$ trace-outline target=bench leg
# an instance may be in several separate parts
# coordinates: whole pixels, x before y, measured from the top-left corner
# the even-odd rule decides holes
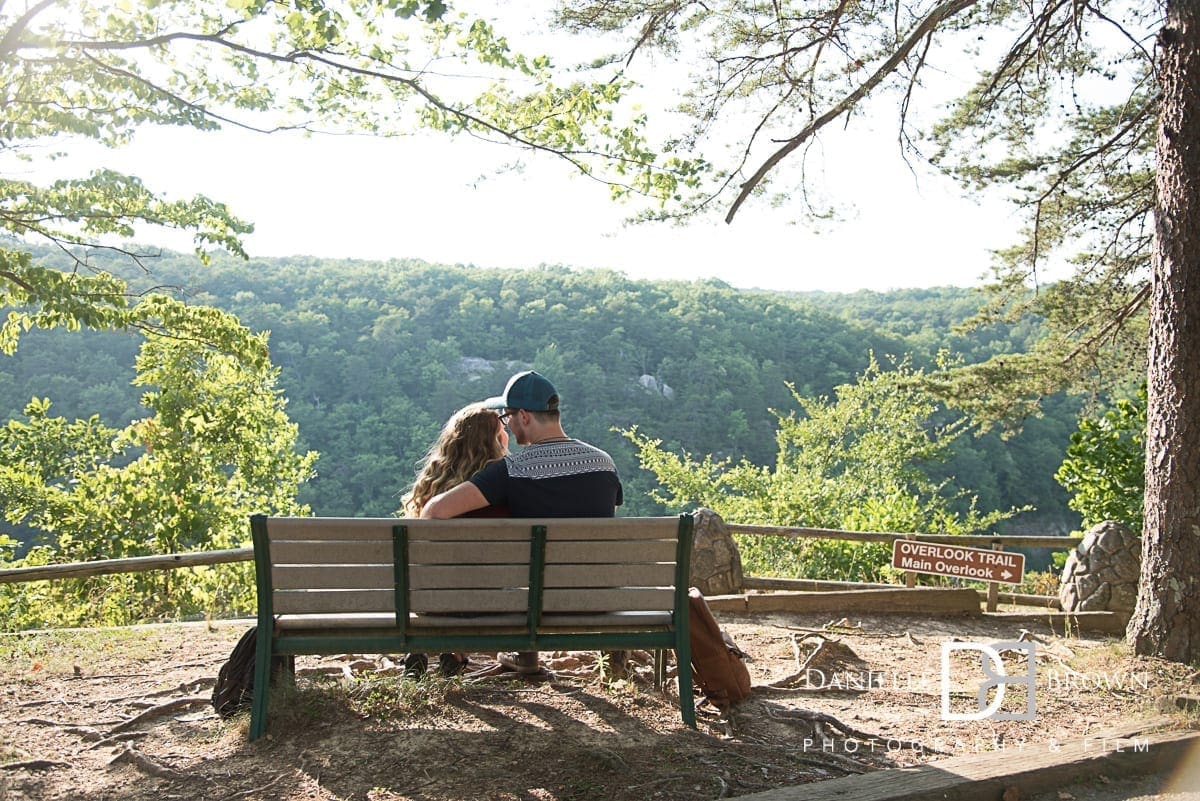
[[[663,649],[656,649],[654,653],[654,672],[655,686],[661,691],[665,684],[666,670],[665,657],[665,653]]]
[[[695,713],[695,705],[693,691],[693,681],[689,650],[685,647],[676,651],[678,687],[681,716],[684,723],[693,729],[697,728]]]
[[[254,685],[251,708],[251,724],[249,734],[249,741],[255,741],[265,733],[267,717],[270,686],[272,655],[272,632],[268,629],[264,632],[261,627],[257,635]]]
[[[676,660],[679,664],[679,715],[683,717],[683,722],[694,730],[696,727],[696,698],[691,689],[691,654],[686,655],[681,661],[676,651]]]

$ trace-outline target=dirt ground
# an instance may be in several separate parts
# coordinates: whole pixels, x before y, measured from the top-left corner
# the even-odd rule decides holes
[[[207,702],[215,675],[248,621],[0,635],[0,798],[7,800],[348,799],[371,801],[467,799],[557,800],[721,798],[964,754],[1039,747],[1090,737],[1159,716],[1178,694],[1196,694],[1194,668],[1132,655],[1116,640],[1082,635],[1056,636],[1049,628],[989,619],[876,616],[830,621],[828,616],[781,614],[752,618],[720,613],[717,618],[749,656],[755,693],[726,716],[701,706],[698,731],[681,724],[672,684],[665,695],[653,686],[649,655],[636,653],[624,676],[613,674],[590,653],[542,655],[553,670],[528,679],[504,673],[446,680],[432,672],[420,683],[401,678],[396,654],[298,659],[298,687],[273,696],[268,737],[247,744],[248,712],[223,721]],[[942,708],[942,645],[959,642],[948,663],[950,714],[976,713],[981,655],[965,644],[1023,640],[1035,648],[1035,720],[946,720]],[[1026,688],[1016,685],[997,706],[1003,715],[1028,711]],[[1005,650],[1005,674],[1017,676],[1023,651]],[[492,664],[488,655],[475,654],[472,662],[481,669]],[[1190,725],[1175,714],[1173,727]]]

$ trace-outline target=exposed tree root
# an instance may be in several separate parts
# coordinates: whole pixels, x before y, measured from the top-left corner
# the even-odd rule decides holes
[[[108,731],[107,736],[111,736],[117,733],[124,731],[150,719],[156,718],[169,713],[194,706],[210,704],[212,699],[207,696],[192,696],[173,700],[150,708],[130,719],[113,727]]]
[[[185,774],[160,764],[144,754],[136,750],[132,745],[126,744],[124,748],[108,762],[109,766],[121,763],[128,763],[145,773],[154,776],[174,780],[184,780],[188,778]]]
[[[129,741],[143,738],[149,735],[149,732],[125,732],[100,739],[76,753],[85,750],[93,750],[99,748],[108,746],[116,743]]]
[[[33,771],[42,770],[48,770],[57,767],[73,767],[72,763],[61,761],[42,759],[27,760],[0,764],[0,770],[29,770]]]
[[[888,737],[884,738],[877,735],[855,729],[826,713],[809,710],[777,709],[765,704],[764,709],[771,719],[790,722],[794,721],[807,724],[817,737],[825,738],[822,727],[827,726],[851,738],[872,742],[885,740],[889,743],[895,743],[899,748],[913,750],[933,754],[944,754],[947,753],[924,745],[918,741]]]
[[[273,787],[289,774],[281,773],[269,782],[267,784],[234,793],[225,797],[222,801],[232,801],[235,799],[253,795],[257,795]]]
[[[103,735],[99,730],[94,727],[39,718],[29,718],[10,722],[19,725],[34,725],[58,728],[68,733],[77,735],[86,740],[100,739]]]
[[[177,694],[181,692],[197,692],[215,685],[216,677],[203,677],[183,682],[171,688],[159,690],[97,700],[94,704],[105,703],[113,703],[135,699]]]
[[[829,641],[824,635],[816,633],[810,633],[801,639],[792,634],[791,641],[794,657],[799,667],[796,671],[767,685],[773,688],[781,688],[803,676]],[[809,655],[807,659],[801,662],[800,642],[813,638],[818,640],[817,646]]]

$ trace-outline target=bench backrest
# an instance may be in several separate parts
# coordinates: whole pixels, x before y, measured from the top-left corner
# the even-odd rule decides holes
[[[333,518],[252,518],[260,594],[274,615],[395,615],[397,625],[406,626],[411,616],[483,613],[527,616],[533,628],[541,615],[629,612],[672,612],[686,594],[691,540],[691,516],[632,518],[505,519],[489,518],[444,520]]]

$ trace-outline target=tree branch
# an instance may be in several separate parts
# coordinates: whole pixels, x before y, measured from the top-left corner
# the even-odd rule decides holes
[[[725,218],[726,223],[731,223],[739,208],[772,169],[814,134],[830,122],[850,110],[898,67],[917,45],[947,19],[976,4],[977,0],[946,0],[927,15],[900,46],[867,80],[825,113],[807,125],[781,148],[771,155],[743,185]]]
[[[1149,297],[1151,288],[1150,282],[1146,282],[1136,294],[1121,308],[1117,310],[1117,314],[1096,332],[1082,341],[1062,359],[1062,364],[1067,364],[1084,351],[1089,350],[1110,334],[1115,334],[1123,326],[1125,322],[1145,304]]]
[[[519,146],[561,158],[583,174],[610,186],[618,183],[599,178],[575,156],[601,156],[635,166],[647,166],[645,162],[622,158],[589,150],[575,151],[550,147],[527,138],[518,131],[505,129],[464,109],[447,103],[414,78],[341,61],[325,53],[308,50],[299,50],[281,54],[258,49],[224,38],[219,32],[214,34],[173,33],[134,42],[73,42],[75,46],[87,51],[142,48],[163,45],[175,40],[191,40],[225,48],[244,55],[270,62],[292,64],[307,62],[336,71],[405,86],[432,106],[456,118],[469,133],[472,126]],[[287,127],[264,130],[216,114],[209,109],[176,96],[136,75],[121,73],[127,78],[137,80],[176,103],[195,110],[212,119],[257,132],[270,133]],[[307,125],[290,127],[311,130]],[[105,69],[116,72],[116,68],[105,65]]]
[[[0,39],[0,58],[5,54],[15,52],[17,40],[37,15],[50,6],[58,0],[42,0],[15,21],[12,26],[6,33],[3,39]],[[0,8],[4,4],[0,3]]]

